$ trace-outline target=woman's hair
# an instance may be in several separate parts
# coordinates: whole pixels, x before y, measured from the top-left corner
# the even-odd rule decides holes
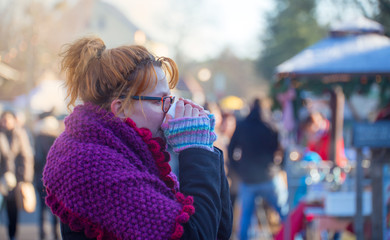
[[[167,77],[170,89],[175,87],[178,81],[178,69],[176,64],[172,59],[164,57],[156,57],[148,51],[145,47],[136,45],[124,46],[106,50],[106,46],[100,38],[94,37],[84,37],[70,44],[65,45],[65,48],[60,55],[62,57],[61,70],[66,73],[66,80],[65,84],[68,90],[67,97],[69,99],[68,108],[75,105],[76,100],[79,98],[84,102],[91,102],[109,110],[111,101],[117,98],[124,96],[126,99],[122,109],[131,105],[130,97],[134,95],[138,95],[149,88],[154,88],[157,83],[157,76],[154,67],[161,67],[164,71]]]

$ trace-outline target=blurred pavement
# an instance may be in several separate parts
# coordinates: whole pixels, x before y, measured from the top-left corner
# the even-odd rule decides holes
[[[16,240],[39,240],[38,219],[38,215],[37,211],[39,206],[37,206],[36,211],[30,214],[23,211],[19,211],[18,227],[17,231]],[[0,240],[8,240],[7,225],[7,218],[5,208],[3,208],[0,213]],[[51,217],[49,213],[46,210],[45,221],[46,239],[51,240],[53,239],[50,221]],[[58,228],[57,231],[61,231]]]

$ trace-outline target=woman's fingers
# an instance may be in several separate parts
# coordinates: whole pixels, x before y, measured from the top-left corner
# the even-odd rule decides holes
[[[192,111],[193,113],[193,107],[189,104],[185,104],[184,109],[185,107],[184,113],[184,117],[191,117],[193,116]]]
[[[175,112],[175,118],[190,117],[208,116],[209,112],[199,105],[187,99],[184,99],[180,98],[177,102]],[[172,118],[168,113],[167,115],[167,119],[172,119]]]
[[[192,117],[199,117],[200,116],[199,113],[199,109],[195,108],[192,108]]]
[[[205,109],[201,106],[195,103],[188,99],[183,99],[183,100],[185,104],[189,104],[194,108],[200,109],[198,110],[200,111]]]
[[[181,100],[179,100],[176,105],[175,114],[175,118],[179,118],[184,117],[184,110],[185,112],[184,102]]]

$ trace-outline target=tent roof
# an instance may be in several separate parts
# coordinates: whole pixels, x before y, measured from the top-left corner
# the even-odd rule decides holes
[[[277,66],[276,71],[278,74],[285,73],[293,73],[297,75],[324,74],[359,74],[363,73],[382,74],[386,73],[390,74],[390,39],[382,35],[374,34],[366,34],[362,35],[341,37],[329,37],[304,50],[292,58]]]
[[[378,23],[368,19],[359,19],[351,23],[340,24],[332,28],[328,37],[305,49],[290,59],[276,67],[276,74],[282,74],[308,75],[327,74],[390,74],[390,39],[382,34],[383,30],[382,26]]]

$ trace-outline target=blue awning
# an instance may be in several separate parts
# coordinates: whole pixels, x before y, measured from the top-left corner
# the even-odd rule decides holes
[[[381,33],[378,29],[374,31],[362,30],[360,33],[355,29],[349,32],[347,31],[342,34],[342,30],[338,29],[336,31],[332,30],[330,36],[307,48],[295,56],[276,67],[276,74],[314,75],[319,74],[390,74],[390,39]]]

